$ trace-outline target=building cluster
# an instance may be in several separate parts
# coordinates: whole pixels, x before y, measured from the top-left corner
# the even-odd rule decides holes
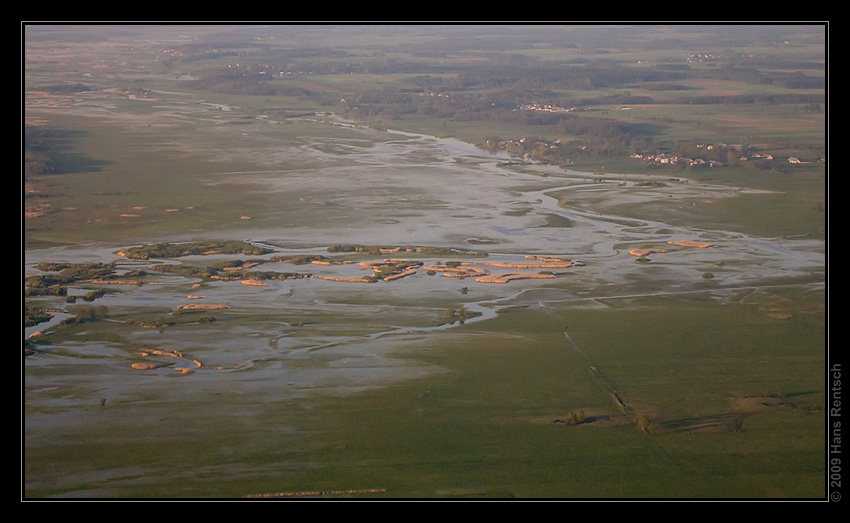
[[[676,164],[691,167],[721,167],[723,163],[714,159],[695,158],[676,155],[669,155],[664,153],[648,154],[635,153],[630,155],[631,158],[654,164]],[[742,145],[729,145],[722,143],[716,144],[698,144],[694,147],[707,151],[707,155],[720,153],[730,160],[747,161],[774,160],[774,155],[757,152],[747,152]],[[788,157],[788,163],[805,163],[794,157]]]
[[[645,154],[635,153],[630,155],[630,158],[642,160],[647,163],[658,164],[683,164],[690,167],[698,167],[702,166],[717,167],[722,166],[722,163],[714,160],[706,160],[699,158],[689,158],[676,155],[666,155],[665,153],[651,154]]]
[[[533,111],[554,112],[570,112],[578,110],[575,107],[567,108],[553,104],[541,104],[534,102],[536,103],[524,104],[517,107],[514,111],[524,111],[529,110]]]

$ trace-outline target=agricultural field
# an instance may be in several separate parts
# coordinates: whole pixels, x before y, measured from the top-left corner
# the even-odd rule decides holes
[[[757,26],[517,25],[24,26],[22,222],[24,345],[22,380],[22,497],[40,499],[827,499],[828,480],[827,287],[826,29],[825,25]]]

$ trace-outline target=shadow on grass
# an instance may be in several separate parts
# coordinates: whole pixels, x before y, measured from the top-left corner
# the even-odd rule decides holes
[[[75,140],[87,134],[83,131],[44,129],[31,126],[27,126],[25,130],[25,174],[30,175],[56,175],[87,172],[97,172],[110,163],[105,161],[95,159],[73,152]]]

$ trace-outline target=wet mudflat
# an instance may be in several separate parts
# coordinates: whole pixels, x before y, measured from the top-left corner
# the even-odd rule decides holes
[[[307,272],[316,277],[252,285],[164,274],[147,275],[138,286],[114,286],[94,303],[110,310],[107,321],[45,330],[36,351],[25,358],[25,490],[31,496],[84,497],[240,497],[272,491],[271,484],[312,487],[334,481],[310,479],[303,456],[333,461],[333,455],[308,447],[281,448],[305,444],[304,433],[331,431],[311,405],[453,373],[432,359],[416,357],[463,340],[498,339],[502,311],[530,309],[560,313],[575,308],[599,308],[649,297],[699,296],[722,302],[789,286],[822,293],[824,242],[805,238],[757,238],[733,231],[701,229],[682,212],[678,221],[617,216],[617,205],[646,201],[682,207],[709,199],[736,198],[740,188],[691,182],[646,188],[635,185],[645,176],[599,181],[593,175],[540,166],[546,177],[503,169],[502,158],[458,142],[404,133],[350,129],[347,139],[318,139],[291,152],[312,167],[209,173],[208,184],[250,185],[271,201],[279,194],[281,208],[236,229],[202,233],[208,237],[239,238],[272,247],[276,254],[318,254],[360,262],[402,257],[422,262],[422,267],[461,261],[495,274],[514,270],[496,265],[528,263],[528,256],[551,256],[572,260],[572,266],[551,270],[548,279],[521,279],[498,285],[421,270],[397,280],[359,283],[318,278],[352,278],[369,274],[357,263],[324,266],[268,264],[273,270]],[[25,272],[35,274],[38,262],[117,262],[122,270],[143,269],[153,264],[174,263],[203,266],[240,256],[195,256],[172,260],[125,260],[115,254],[129,245],[101,244],[25,251]],[[345,255],[328,253],[328,246],[339,244],[395,246],[436,246],[484,252],[486,256],[436,256],[407,252]],[[182,313],[176,326],[142,328],[138,321],[173,317],[180,306],[190,303],[223,304],[226,310]],[[156,241],[187,241],[199,235],[172,231]],[[38,301],[50,309],[73,311],[61,299],[43,298]],[[446,312],[462,309],[476,313],[461,321]],[[703,248],[670,243],[684,240],[704,242]],[[634,256],[633,249],[651,249],[650,255]],[[153,362],[149,369],[132,368],[139,362]],[[328,123],[317,123],[313,129],[317,136]]]

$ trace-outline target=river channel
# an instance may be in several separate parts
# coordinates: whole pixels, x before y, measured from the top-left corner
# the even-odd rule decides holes
[[[737,232],[696,229],[652,219],[627,218],[605,212],[617,204],[661,200],[683,206],[707,199],[734,198],[742,189],[678,179],[647,190],[636,185],[647,177],[619,176],[607,180],[596,175],[536,165],[533,174],[522,174],[501,165],[510,157],[489,153],[459,141],[390,131],[384,140],[365,147],[361,142],[317,138],[312,147],[299,147],[298,154],[310,154],[320,166],[324,190],[320,196],[309,188],[317,183],[314,169],[252,172],[252,181],[271,193],[295,194],[311,205],[315,226],[257,227],[248,239],[272,247],[280,254],[327,254],[328,244],[430,245],[487,252],[487,258],[465,260],[471,263],[520,263],[530,255],[569,258],[575,265],[555,271],[554,279],[513,281],[507,284],[487,284],[419,272],[400,280],[367,285],[310,278],[250,287],[231,282],[206,282],[198,292],[191,289],[201,281],[175,276],[163,277],[140,286],[115,286],[95,303],[107,307],[111,315],[160,310],[167,315],[193,294],[203,294],[201,302],[227,304],[229,316],[242,317],[244,321],[215,324],[190,335],[165,329],[139,330],[130,336],[136,344],[164,346],[171,350],[209,353],[217,368],[245,369],[282,356],[298,358],[317,353],[337,353],[347,345],[365,346],[382,339],[426,334],[451,328],[456,322],[440,319],[441,310],[458,306],[477,313],[465,323],[493,319],[500,307],[551,302],[584,304],[608,297],[648,293],[688,292],[710,270],[715,290],[777,284],[823,270],[824,242],[810,239],[753,238]],[[146,268],[149,263],[175,263],[173,259],[138,263],[116,257],[123,245],[92,245],[27,251],[24,270],[32,274],[40,261],[85,262],[118,262],[123,270]],[[365,275],[356,264],[318,267],[268,264],[262,270],[307,271],[316,276],[345,278]],[[635,248],[660,249],[641,265],[628,251]],[[207,265],[228,257],[204,256],[181,259],[179,263]],[[291,329],[289,324],[327,324],[329,315],[334,317],[331,329]],[[708,248],[678,247],[667,243],[684,240],[707,242]],[[55,327],[60,315],[50,323],[25,329],[24,337]],[[410,254],[411,258],[429,265],[447,260]],[[220,183],[231,173],[210,173],[210,183]],[[59,310],[65,305],[46,298],[44,306]],[[161,241],[188,241],[191,237],[178,235]],[[480,265],[490,272],[511,272],[503,268]],[[231,237],[245,238],[244,232],[234,232]]]

